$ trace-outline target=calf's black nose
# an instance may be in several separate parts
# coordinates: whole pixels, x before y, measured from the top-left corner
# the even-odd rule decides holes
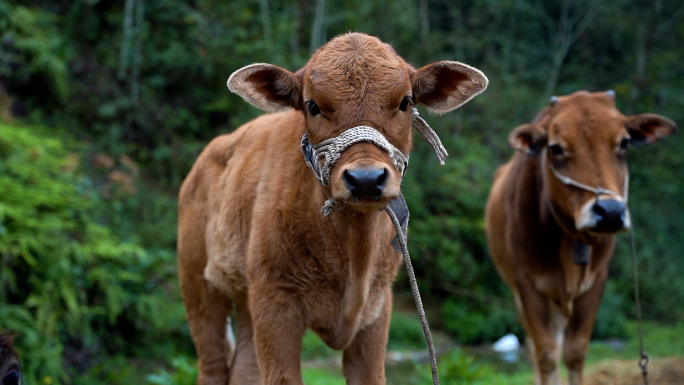
[[[353,197],[360,199],[376,199],[380,197],[387,181],[389,174],[386,168],[359,168],[357,169],[350,169],[343,172],[342,178]]]
[[[624,228],[626,212],[626,207],[624,202],[614,199],[605,199],[601,200],[598,200],[594,205],[592,209],[596,219],[596,227],[592,230],[599,232],[606,232],[608,233],[620,231]]]

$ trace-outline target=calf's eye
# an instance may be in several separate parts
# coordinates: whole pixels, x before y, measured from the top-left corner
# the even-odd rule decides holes
[[[406,95],[402,100],[399,107],[399,111],[403,111],[405,112],[410,104],[412,104],[412,100],[410,96]]]
[[[316,116],[321,114],[321,113],[320,109],[316,103],[310,100],[307,100],[306,102],[306,106],[308,110],[311,114],[312,116]]]
[[[557,144],[553,144],[548,146],[550,153],[554,156],[561,156],[565,153],[564,152],[561,146]]]

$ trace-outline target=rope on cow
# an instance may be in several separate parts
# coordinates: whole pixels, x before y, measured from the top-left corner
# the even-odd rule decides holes
[[[438,136],[433,129],[429,126],[425,120],[420,117],[417,108],[412,106],[411,111],[413,120],[412,122],[413,126],[420,134],[433,148],[439,160],[441,165],[445,164],[445,160],[448,156],[447,152]]]
[[[373,128],[368,126],[356,126],[345,131],[336,137],[325,140],[317,144],[313,145],[315,156],[314,162],[318,163],[322,159],[324,159],[324,164],[320,171],[320,181],[323,186],[328,186],[330,182],[330,172],[341,156],[343,151],[355,144],[365,142],[373,144],[388,153],[392,159],[395,167],[403,176],[408,165],[408,158],[398,149],[391,144],[380,132]]]
[[[630,239],[630,246],[634,285],[635,304],[638,326],[638,331],[640,351],[640,357],[638,365],[641,369],[645,385],[648,385],[648,371],[647,367],[650,360],[649,355],[645,352],[644,347],[642,329],[642,320],[639,293],[638,272],[636,264],[636,256],[633,224],[629,231]]]
[[[418,287],[407,246],[406,238],[402,230],[399,220],[393,210],[387,205],[383,208],[388,214],[395,228],[409,279],[411,289],[420,320],[428,347],[433,383],[433,385],[439,385],[438,373],[436,355],[427,319],[418,288]]]

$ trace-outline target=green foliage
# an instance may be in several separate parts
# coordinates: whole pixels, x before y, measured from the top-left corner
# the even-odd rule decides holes
[[[302,347],[301,360],[310,360],[316,358],[328,358],[334,356],[339,355],[339,353],[329,348],[320,338],[316,333],[311,330],[307,330],[307,331],[303,338]]]
[[[425,338],[420,321],[417,314],[411,313],[407,314],[399,311],[393,311],[391,318],[389,334],[388,350],[399,350],[424,349],[426,345]]]
[[[340,372],[333,372],[329,370],[316,368],[306,368],[302,370],[302,377],[305,384],[310,385],[343,385],[346,383],[344,378]]]
[[[173,372],[163,371],[161,370],[147,376],[146,380],[148,384],[157,385],[190,385],[195,383],[197,378],[197,365],[196,361],[188,359],[187,357],[176,357],[171,362],[173,368]]]
[[[125,347],[127,336],[119,334],[110,335],[104,331],[116,326],[123,333],[130,324],[129,333],[149,328],[160,330],[169,329],[164,323],[170,321],[176,327],[182,325],[183,313],[178,304],[168,304],[169,296],[159,287],[155,287],[154,278],[170,268],[171,253],[151,250],[146,251],[136,243],[123,242],[108,229],[94,219],[103,202],[92,180],[82,173],[76,144],[65,138],[59,139],[39,128],[0,124],[0,304],[0,328],[19,331],[18,349],[22,356],[27,379],[33,383],[47,375],[55,381],[69,382],[72,374],[68,367],[81,360],[111,349],[117,350]],[[161,320],[158,314],[167,314],[171,319]]]
[[[35,77],[43,77],[46,81],[42,83],[48,94],[60,100],[64,100],[68,95],[68,86],[67,59],[62,40],[64,36],[58,32],[58,16],[50,12],[35,8],[11,4],[2,0],[0,4],[0,58],[0,76],[11,78],[16,85],[26,85],[39,80]],[[30,95],[34,97],[39,95]]]

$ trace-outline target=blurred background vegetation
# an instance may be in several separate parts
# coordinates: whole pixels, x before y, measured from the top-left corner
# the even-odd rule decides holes
[[[411,211],[409,246],[433,328],[458,345],[491,342],[509,331],[520,334],[511,297],[489,261],[483,231],[483,210],[494,169],[512,155],[505,138],[515,126],[530,121],[552,94],[615,89],[618,107],[626,114],[654,111],[681,123],[684,119],[684,71],[681,46],[684,36],[684,6],[678,0],[463,0],[342,0],[254,1],[192,0],[0,0],[0,329],[15,329],[28,384],[124,383],[185,384],[194,382],[195,360],[177,285],[175,253],[177,189],[199,153],[212,137],[228,132],[261,113],[227,90],[224,82],[235,69],[256,62],[269,62],[294,71],[304,65],[312,52],[333,36],[350,31],[367,32],[390,44],[415,67],[443,59],[463,61],[484,71],[491,81],[489,90],[453,114],[427,119],[440,135],[451,155],[445,167],[439,167],[428,145],[417,139],[404,189]],[[684,159],[680,153],[681,134],[647,149],[630,150],[632,212],[636,230],[644,318],[680,330],[684,316],[684,246],[683,193]],[[631,336],[634,315],[627,239],[621,236],[594,335],[598,338]],[[422,348],[420,327],[409,313],[393,316],[390,349]],[[444,369],[453,383],[476,383],[487,370],[457,350],[445,359]],[[410,294],[404,275],[395,284],[400,309],[410,309]],[[329,354],[315,337],[307,335],[305,358]],[[330,383],[314,368],[304,374],[313,383]],[[426,381],[404,376],[411,384]]]

